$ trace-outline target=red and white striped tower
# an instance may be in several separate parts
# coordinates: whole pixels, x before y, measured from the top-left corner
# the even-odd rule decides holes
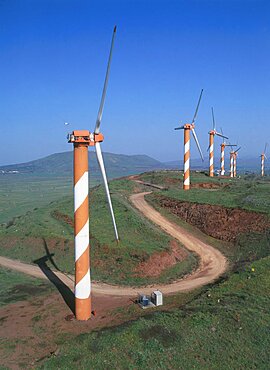
[[[268,143],[266,143],[265,146],[264,150],[260,157],[261,157],[261,176],[264,176],[264,171],[265,159],[267,159],[266,156],[266,151]]]
[[[234,177],[234,153],[232,150],[230,153],[230,177]]]
[[[224,176],[225,174],[225,148],[226,144],[224,143],[222,143],[221,146],[221,157],[220,161],[221,167],[221,173],[220,171],[221,176]]]
[[[264,176],[264,167],[265,155],[263,154],[261,154],[261,176]]]
[[[191,126],[190,124],[186,124],[184,128],[184,176],[183,189],[185,190],[189,190],[190,188],[190,132]]]
[[[212,129],[209,133],[209,176],[212,177],[214,176],[214,139],[215,131],[213,130]]]
[[[236,152],[234,152],[233,157],[233,172],[234,176],[232,177],[236,177],[237,173],[236,168],[237,159],[236,161],[237,158],[237,156]]]
[[[232,177],[236,177],[237,173],[237,169],[236,171],[237,165],[236,167],[237,163],[237,161],[238,151],[242,148],[240,147],[236,149],[233,153],[233,172],[234,176]]]
[[[214,136],[216,135],[222,137],[224,141],[225,138],[228,139],[227,137],[223,135],[222,128],[220,133],[216,131],[216,126],[213,106],[212,109],[212,114],[213,128],[210,132],[209,130],[209,149],[208,147],[209,153],[209,176],[212,177],[214,176]]]
[[[73,131],[74,142],[74,226],[75,248],[75,315],[77,320],[88,320],[91,315],[91,295],[90,267],[89,244],[89,212],[88,191],[89,187],[88,182],[88,148],[89,142],[85,142],[85,137],[89,137],[89,131]]]

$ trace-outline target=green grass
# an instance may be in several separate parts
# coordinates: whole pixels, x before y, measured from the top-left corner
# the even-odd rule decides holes
[[[5,224],[11,221],[13,217],[21,216],[35,208],[45,206],[52,201],[57,200],[67,195],[71,197],[73,190],[73,181],[72,176],[32,175],[34,174],[7,174],[3,175],[0,175],[0,222]],[[91,187],[96,186],[100,181],[92,177],[90,183]]]
[[[170,179],[178,179],[181,173],[174,171],[168,171],[164,172],[154,172],[147,174],[143,174],[143,178],[150,176],[147,180],[155,183],[163,181],[170,184],[167,191],[155,191],[151,194],[146,196],[147,201],[155,208],[166,217],[172,221],[186,228],[196,235],[201,239],[219,249],[229,260],[233,269],[237,268],[244,263],[262,258],[270,254],[270,230],[264,234],[252,232],[244,234],[239,234],[235,243],[229,243],[212,238],[203,233],[196,228],[188,224],[172,213],[168,210],[163,208],[159,205],[158,198],[159,194],[163,196],[181,201],[197,203],[218,205],[226,207],[239,208],[251,211],[260,212],[270,215],[270,177],[263,178],[247,176],[237,179],[220,179],[217,177],[211,178],[202,173],[191,172],[191,177],[192,183],[220,183],[220,188],[212,190],[197,188],[185,191],[181,188],[181,183],[171,183]]]
[[[59,356],[48,359],[41,367],[45,369],[66,369],[72,367],[83,369],[107,369],[111,368],[126,369],[142,369],[151,364],[151,369],[268,369],[270,357],[268,349],[270,345],[269,331],[270,327],[270,278],[269,274],[270,264],[270,257],[258,261],[231,275],[228,280],[222,281],[206,288],[200,295],[189,303],[169,311],[152,314],[127,324],[115,328],[83,334],[68,342],[62,347]]]
[[[191,184],[206,183],[211,183],[220,185],[220,188],[214,189],[191,188],[188,192],[182,189],[182,173],[175,171],[167,171],[165,172],[152,172],[148,174],[143,174],[140,179],[161,185],[165,183],[168,187],[168,191],[161,193],[168,197],[182,201],[219,205],[226,207],[240,208],[252,211],[267,213],[270,215],[270,199],[269,195],[270,191],[270,177],[263,178],[254,176],[244,176],[239,179],[225,179],[216,177],[211,178],[204,173],[191,172]],[[171,184],[170,179],[176,180],[179,179],[179,182]]]
[[[44,294],[52,291],[53,287],[48,283],[36,278],[32,278],[24,274],[15,271],[0,267],[0,307],[8,304],[30,299],[38,295]]]
[[[128,199],[134,188],[134,183],[124,179],[112,181],[110,185],[116,219],[120,237],[120,244],[115,243],[112,224],[104,191],[103,186],[96,187],[90,194],[90,241],[92,262],[91,266],[93,279],[114,283],[119,283],[129,285],[143,285],[158,282],[167,282],[184,275],[196,267],[197,259],[193,254],[189,253],[187,259],[166,270],[157,278],[147,278],[139,276],[134,271],[140,262],[145,261],[152,253],[169,250],[171,238],[150,222],[142,217],[131,205]],[[27,212],[25,216],[15,218],[8,225],[0,227],[0,253],[6,256],[20,259],[28,262],[32,262],[46,255],[46,247],[52,255],[57,267],[61,270],[72,273],[74,268],[73,227],[60,218],[56,219],[54,214],[66,215],[72,222],[73,216],[73,201],[71,197],[65,197],[60,200],[54,201],[47,205]],[[49,265],[54,268],[49,261]]]

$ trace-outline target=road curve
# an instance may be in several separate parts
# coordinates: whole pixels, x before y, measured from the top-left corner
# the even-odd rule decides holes
[[[214,281],[225,272],[227,265],[227,261],[223,254],[216,249],[200,240],[191,233],[182,227],[168,220],[164,217],[145,201],[144,196],[151,192],[144,192],[131,195],[130,199],[133,205],[147,218],[157,225],[168,234],[179,241],[189,250],[199,255],[200,261],[198,269],[181,279],[169,284],[160,284],[150,285],[143,288],[139,287],[129,287],[113,285],[97,282],[92,282],[92,293],[97,294],[119,296],[136,296],[138,292],[143,293],[149,293],[154,289],[159,289],[165,294],[173,294],[179,292],[189,291]],[[3,257],[0,257],[0,265],[12,269],[19,271],[38,278],[48,279],[39,267]],[[73,276],[54,271],[54,274],[73,290],[74,287],[74,280]]]

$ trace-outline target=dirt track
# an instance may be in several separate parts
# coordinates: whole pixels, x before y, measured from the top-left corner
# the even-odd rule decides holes
[[[145,201],[144,196],[150,192],[134,194],[129,198],[134,206],[146,217],[170,235],[181,242],[187,249],[197,254],[200,258],[199,268],[191,274],[182,279],[166,285],[160,284],[153,285],[143,288],[116,286],[103,283],[92,283],[92,290],[94,294],[110,295],[117,296],[136,296],[138,292],[144,292],[148,293],[153,289],[159,289],[165,294],[170,294],[187,291],[194,289],[211,282],[218,278],[226,269],[227,262],[225,257],[217,250],[211,246],[201,241],[183,228],[168,220],[159,213]],[[19,271],[38,278],[47,278],[39,268],[39,267],[3,257],[0,257],[0,265],[12,269]],[[73,290],[74,282],[73,277],[59,272],[54,273],[68,286]]]

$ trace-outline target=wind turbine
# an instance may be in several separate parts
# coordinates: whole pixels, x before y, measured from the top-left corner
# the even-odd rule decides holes
[[[107,179],[102,153],[100,145],[104,138],[100,131],[100,125],[102,117],[109,76],[116,29],[115,25],[113,32],[105,80],[95,128],[93,134],[86,130],[76,130],[68,135],[68,142],[73,143],[74,151],[74,225],[75,247],[75,316],[77,320],[88,320],[91,316],[91,292],[89,244],[89,209],[88,194],[89,190],[88,181],[88,146],[95,146],[96,153],[103,179],[110,211],[113,223],[114,231],[116,240],[119,240],[111,199]]]
[[[233,151],[232,145],[230,145],[232,150],[231,149],[230,156],[230,177],[236,177],[237,172],[236,169],[236,160],[238,153],[238,152],[241,148],[240,146],[237,150]]]
[[[195,130],[195,122],[197,115],[202,95],[203,91],[203,89],[202,88],[200,95],[196,109],[191,123],[188,123],[180,127],[175,128],[175,130],[178,130],[183,129],[184,131],[184,178],[183,189],[185,190],[189,190],[190,188],[190,131],[191,131],[195,141],[201,157],[203,162],[203,156],[197,136]]]
[[[234,144],[227,144],[225,140],[225,137],[223,137],[223,142],[220,144],[221,148],[221,153],[220,164],[221,168],[220,171],[220,175],[223,176],[225,175],[225,147],[227,146],[231,146],[231,148],[238,145]],[[221,132],[223,136],[223,133],[222,129],[221,127]]]
[[[268,145],[266,142],[264,150],[260,157],[261,157],[261,176],[264,176],[264,163],[265,159],[267,159],[265,152],[266,154],[267,145]]]
[[[218,133],[216,130],[216,126],[215,122],[213,106],[212,109],[212,113],[213,129],[209,131],[209,149],[208,147],[209,153],[209,176],[212,177],[214,176],[214,136],[216,135],[222,137],[224,140],[224,138],[228,139],[228,137],[224,136],[223,133]]]

